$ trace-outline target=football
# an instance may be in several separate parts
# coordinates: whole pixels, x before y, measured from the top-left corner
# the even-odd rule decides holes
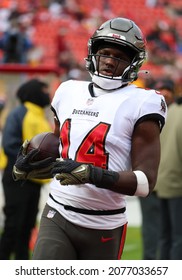
[[[40,151],[40,153],[36,156],[34,158],[35,161],[37,161],[45,159],[49,157],[52,157],[53,161],[60,157],[59,154],[59,139],[54,133],[50,132],[44,132],[34,136],[30,141],[27,149],[27,153],[34,149],[39,149]]]

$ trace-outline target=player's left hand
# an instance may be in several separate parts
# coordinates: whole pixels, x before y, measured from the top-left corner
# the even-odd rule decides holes
[[[72,185],[90,183],[100,188],[108,188],[114,184],[118,180],[119,176],[118,172],[106,170],[99,167],[96,167],[90,164],[86,164],[77,162],[70,159],[58,159],[57,162],[53,163],[53,167],[51,171],[53,177],[55,176],[56,179],[59,180],[61,185]]]
[[[56,179],[60,181],[61,185],[65,185],[82,184],[89,183],[90,181],[89,176],[90,178],[90,168],[88,164],[85,164],[74,161],[70,159],[61,160],[59,158],[55,164],[54,162],[54,166],[51,171],[52,175],[56,177]]]

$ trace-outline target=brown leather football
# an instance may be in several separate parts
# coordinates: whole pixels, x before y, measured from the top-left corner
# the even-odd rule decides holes
[[[40,153],[34,157],[34,159],[35,161],[42,160],[49,157],[52,157],[54,161],[58,158],[60,157],[59,154],[59,139],[54,133],[50,132],[45,132],[38,134],[31,139],[28,146],[27,151],[28,152],[29,152],[34,149],[39,149],[40,151]]]

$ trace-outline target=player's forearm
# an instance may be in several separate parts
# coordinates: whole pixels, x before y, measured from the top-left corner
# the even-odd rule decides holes
[[[140,171],[141,170],[135,171],[131,171],[117,172],[103,169],[89,164],[85,164],[74,161],[70,159],[60,160],[54,164],[52,171],[53,176],[56,175],[56,179],[60,181],[61,185],[72,185],[89,183],[93,184],[97,187],[111,190],[115,192],[127,195],[133,196],[133,195],[146,197],[149,193],[149,185],[147,177],[144,172]]]
[[[127,195],[132,196],[135,194],[137,187],[137,182],[136,177],[134,173],[130,171],[125,171],[117,173],[118,175],[118,180],[114,182],[114,184],[107,187],[107,189],[109,189],[115,192]]]
[[[90,178],[90,179],[97,187],[109,189],[115,192],[131,196],[147,196],[149,193],[149,185],[148,180],[144,172],[140,171],[125,171],[117,172],[105,170],[95,167],[91,167]]]

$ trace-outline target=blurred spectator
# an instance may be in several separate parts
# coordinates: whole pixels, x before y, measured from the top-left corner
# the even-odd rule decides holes
[[[15,17],[16,18],[11,18],[10,24],[11,23],[9,30],[3,33],[3,34],[0,39],[0,48],[3,52],[3,58],[2,63],[27,63],[27,54],[29,50],[33,47],[33,44],[24,31],[25,30],[21,30],[21,25],[19,21],[19,18]]]
[[[156,188],[154,188],[154,190],[151,194],[151,195],[145,198],[140,197],[139,200],[141,209],[142,219],[142,228],[141,226],[142,231],[143,253],[142,259],[147,260],[154,260],[159,259],[159,244],[160,236],[161,220],[161,216],[160,201],[157,195]],[[157,80],[153,87],[157,90],[165,97],[166,103],[168,107],[174,102],[175,94],[174,82],[172,80],[166,79],[162,79],[164,80]]]
[[[145,3],[146,7],[152,8],[156,6],[158,1],[159,0],[145,0]]]
[[[172,64],[174,63],[176,58],[177,44],[177,35],[174,28],[170,27],[167,22],[163,21],[160,20],[155,23],[153,29],[148,33],[146,37],[148,44],[149,56],[149,60],[156,64],[168,64],[166,63]]]
[[[56,59],[59,67],[67,74],[72,67],[74,66],[75,62],[75,60],[72,52],[67,42],[66,37],[67,32],[67,28],[63,27],[61,27],[58,32],[58,33],[56,37],[56,46],[57,52]]]
[[[65,1],[64,10],[66,14],[72,18],[72,20],[74,20],[78,22],[81,22],[85,17],[84,5],[83,1],[73,0],[68,0],[70,1]]]
[[[175,97],[175,85],[173,81],[169,79],[160,79],[158,80],[157,80],[154,86],[155,89],[160,91],[160,92],[165,98],[165,99],[167,106],[171,105],[174,101]]]
[[[55,20],[56,19],[60,19],[60,17],[62,14],[64,10],[64,1],[60,1],[54,0],[49,4],[48,10],[50,14],[51,18],[51,19]]]
[[[2,120],[2,114],[4,110],[5,106],[6,103],[5,98],[1,97],[1,94],[0,97],[0,172],[2,172],[2,171],[5,167],[7,163],[7,159],[1,146],[2,136],[2,127],[3,129]]]
[[[182,205],[182,181],[181,177],[182,163],[182,123],[181,119],[182,113],[182,97],[179,97],[169,108],[168,113],[167,120],[165,128],[162,132],[161,137],[161,159],[159,167],[156,189],[160,204],[160,213],[161,217],[160,226],[161,232],[159,246],[160,251],[159,259],[166,260],[182,260],[182,225],[181,221]]]
[[[51,127],[45,115],[44,108],[50,104],[50,99],[48,89],[48,84],[37,79],[33,79],[20,86],[20,87],[17,91],[17,97],[21,104],[12,110],[7,117],[3,130],[2,141],[3,154],[5,154],[7,160],[7,164],[4,169],[2,179],[5,203],[3,208],[5,217],[4,226],[0,241],[0,260],[7,260],[13,258],[18,260],[25,259],[23,260],[29,259],[29,243],[32,231],[35,226],[38,212],[38,208],[41,188],[46,181],[42,180],[26,180],[23,185],[21,182],[14,181],[12,175],[12,169],[16,159],[19,150],[22,144],[26,139],[30,139],[35,135],[42,132],[51,131]]]
[[[9,20],[8,20],[10,13],[10,9],[7,7],[1,6],[3,4],[0,4],[0,28],[0,32],[5,32],[9,27]]]

